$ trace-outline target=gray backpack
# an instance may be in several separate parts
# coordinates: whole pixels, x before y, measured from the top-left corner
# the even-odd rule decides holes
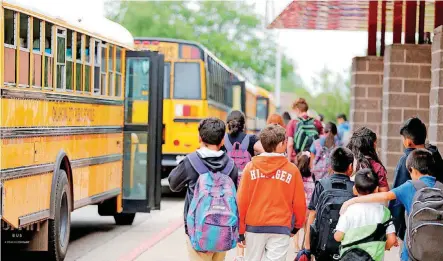
[[[441,246],[441,241],[443,238],[443,184],[437,181],[433,188],[429,187],[421,180],[414,180],[416,181],[411,181],[415,188],[416,192],[413,198],[411,212],[408,218],[406,217],[407,222],[406,241],[409,258],[414,261],[443,260],[443,250]]]

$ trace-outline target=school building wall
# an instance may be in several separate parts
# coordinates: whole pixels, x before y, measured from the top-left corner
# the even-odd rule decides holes
[[[442,25],[436,29],[432,45],[394,44],[386,47],[384,57],[369,56],[363,57],[355,57],[353,60],[351,90],[351,105],[350,118],[352,131],[364,125],[377,133],[378,140],[379,154],[388,172],[388,178],[392,183],[396,165],[404,150],[401,137],[399,133],[402,122],[411,117],[416,116],[426,123],[428,130],[428,141],[437,146],[441,152],[443,148],[443,35]]]

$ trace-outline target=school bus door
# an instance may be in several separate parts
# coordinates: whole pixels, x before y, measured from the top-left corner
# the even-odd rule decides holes
[[[126,53],[126,72],[125,105],[124,146],[123,185],[123,213],[149,212],[152,209],[159,209],[161,197],[161,165],[163,122],[163,88],[164,66],[164,56],[158,53],[149,51],[130,51]]]

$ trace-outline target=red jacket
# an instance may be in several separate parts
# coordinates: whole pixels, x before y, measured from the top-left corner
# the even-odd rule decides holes
[[[297,167],[288,161],[286,157],[282,155],[274,155],[267,153],[254,157],[250,163],[244,169],[237,197],[239,210],[240,222],[239,232],[244,235],[245,231],[256,233],[290,234],[293,228],[301,228],[304,224],[306,213],[306,206],[304,189],[301,175]]]

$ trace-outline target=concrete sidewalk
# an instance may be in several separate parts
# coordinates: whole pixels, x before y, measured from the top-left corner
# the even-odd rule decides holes
[[[182,227],[176,230],[176,231],[165,238],[149,249],[137,258],[136,261],[185,261],[189,260],[186,245],[186,236]],[[385,257],[385,261],[395,261],[399,260],[398,251],[398,247],[389,251],[387,251]],[[295,259],[296,254],[295,251],[294,246],[291,241],[291,245],[287,257],[287,261],[291,261]],[[229,252],[226,257],[225,261],[232,261],[236,256],[236,250],[234,249]]]

